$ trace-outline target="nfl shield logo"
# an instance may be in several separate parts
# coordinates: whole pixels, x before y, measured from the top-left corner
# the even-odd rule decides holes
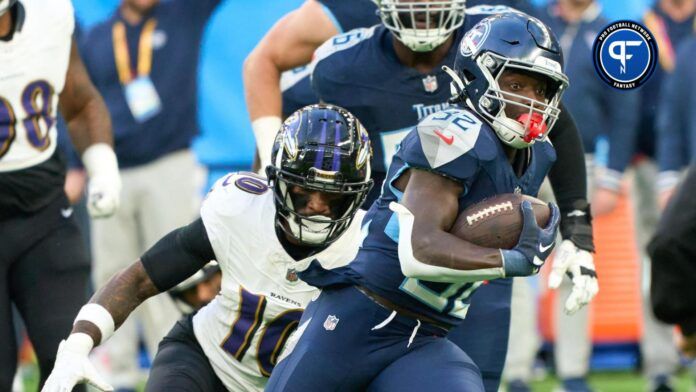
[[[325,321],[323,325],[323,326],[327,331],[331,331],[335,329],[338,322],[339,322],[339,318],[333,315],[329,315]]]
[[[437,77],[430,75],[422,79],[423,85],[426,92],[432,93],[436,91],[438,87]]]
[[[286,280],[293,283],[298,281],[298,276],[296,270],[293,268],[288,268],[286,274]]]

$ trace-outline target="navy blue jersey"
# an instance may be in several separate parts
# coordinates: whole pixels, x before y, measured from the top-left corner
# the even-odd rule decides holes
[[[334,23],[339,33],[342,33],[357,28],[368,27],[380,23],[375,3],[371,0],[317,0],[323,6],[324,10]]]
[[[375,4],[372,0],[317,0],[322,6],[327,16],[331,19],[339,34],[356,28],[367,27],[380,23]],[[307,105],[319,102],[318,98],[312,90],[309,78],[312,69],[307,66],[303,66],[284,73],[281,78],[282,104],[283,119],[295,111]]]
[[[464,25],[455,34],[455,41],[447,55],[429,74],[423,74],[412,68],[401,63],[395,54],[392,34],[381,24],[368,29],[358,29],[337,36],[324,43],[315,54],[312,82],[314,90],[321,101],[342,106],[355,115],[367,129],[373,146],[373,172],[385,173],[398,144],[410,129],[426,116],[449,107],[450,90],[449,85],[451,79],[440,67],[453,64],[459,41],[465,32],[484,17],[511,9],[503,6],[468,7]]]
[[[434,283],[406,277],[402,274],[398,255],[399,223],[397,215],[389,209],[389,203],[401,201],[402,193],[392,185],[406,169],[419,168],[438,173],[462,184],[464,189],[459,197],[459,211],[488,197],[506,193],[519,193],[536,196],[543,180],[557,157],[550,141],[538,142],[531,146],[531,156],[526,171],[519,178],[515,173],[495,132],[477,115],[465,109],[450,108],[434,114],[429,115],[410,131],[399,145],[391,163],[380,197],[372,206],[363,220],[363,232],[366,236],[355,260],[345,267],[329,271],[323,270],[315,263],[308,270],[301,273],[301,278],[310,284],[320,287],[337,283],[345,283],[361,285],[398,305],[448,325],[456,325],[465,317],[471,296],[481,282],[455,283]]]

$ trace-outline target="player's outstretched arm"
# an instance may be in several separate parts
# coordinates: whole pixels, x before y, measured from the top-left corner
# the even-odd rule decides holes
[[[513,276],[526,276],[537,272],[539,265],[538,260],[545,260],[553,246],[559,219],[558,209],[552,205],[552,216],[547,227],[542,229],[538,227],[530,204],[523,205],[524,226],[520,242],[513,250],[503,251],[496,249],[481,247],[458,238],[449,232],[458,214],[458,198],[463,189],[461,184],[438,174],[423,170],[411,169],[408,173],[397,181],[396,186],[405,186],[404,194],[401,204],[394,203],[390,206],[399,216],[399,259],[404,276],[433,281],[450,282],[474,281]]]
[[[100,289],[80,311],[75,321],[70,336],[60,343],[53,371],[43,387],[42,392],[60,392],[72,390],[73,386],[82,382],[87,382],[104,391],[114,390],[98,373],[87,357],[92,348],[108,338],[125,320],[132,311],[146,299],[158,293],[158,289],[150,279],[144,269],[142,262],[139,260],[110,279],[104,287]]]
[[[338,30],[316,0],[307,0],[302,6],[284,16],[270,29],[244,61],[243,76],[246,101],[255,135],[262,167],[269,164],[273,141],[281,123],[282,101],[280,86],[280,73],[310,62],[315,49],[332,36],[338,34]]]
[[[166,235],[133,264],[112,277],[90,300],[77,314],[70,336],[60,344],[54,368],[41,392],[70,391],[76,383],[87,382],[103,390],[113,390],[101,377],[89,361],[88,355],[93,347],[108,339],[113,333],[140,304],[147,299],[174,286],[189,277],[215,257],[202,220],[199,219],[189,225],[178,229]]]
[[[92,83],[81,59],[74,39],[71,48],[69,64],[64,88],[59,98],[60,109],[70,132],[73,143],[78,151],[82,154],[82,159],[90,178],[88,194],[88,209],[92,217],[107,217],[113,214],[119,206],[121,184],[116,156],[112,148],[113,140],[110,116],[104,101]]]

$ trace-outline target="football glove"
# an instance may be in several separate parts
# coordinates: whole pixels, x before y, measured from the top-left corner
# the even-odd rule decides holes
[[[93,344],[92,338],[88,335],[83,333],[74,333],[60,343],[54,367],[42,389],[42,392],[70,392],[77,383],[86,382],[94,386],[103,391],[113,391],[113,387],[108,384],[97,372],[93,365],[89,360],[88,355],[92,348]]]
[[[571,240],[563,240],[554,257],[552,269],[549,275],[548,284],[549,288],[556,289],[560,286],[565,274],[571,279],[573,285],[571,293],[565,301],[564,309],[567,314],[573,314],[586,305],[596,296],[599,290],[598,282],[592,254],[585,250],[578,248]]]
[[[536,274],[543,265],[546,259],[552,251],[555,244],[560,217],[560,213],[558,207],[552,203],[548,203],[551,210],[551,215],[547,226],[543,229],[538,226],[530,201],[524,201],[520,204],[523,216],[523,227],[518,243],[513,249],[509,250],[501,249],[501,253],[503,258],[504,269],[506,277],[518,276],[527,276]]]
[[[104,218],[113,215],[118,207],[120,199],[121,183],[116,156],[112,148],[108,144],[102,143],[98,143],[92,145],[86,149],[82,156],[83,161],[89,175],[88,196],[87,207],[92,218]]]

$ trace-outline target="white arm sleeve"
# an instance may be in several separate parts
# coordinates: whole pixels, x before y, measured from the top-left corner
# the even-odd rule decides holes
[[[389,208],[397,214],[399,222],[399,236],[398,251],[401,270],[404,276],[434,282],[450,282],[454,283],[480,281],[505,277],[503,267],[472,270],[460,270],[430,265],[417,260],[413,254],[412,245],[412,231],[414,220],[413,214],[404,206],[398,203],[391,202]]]

